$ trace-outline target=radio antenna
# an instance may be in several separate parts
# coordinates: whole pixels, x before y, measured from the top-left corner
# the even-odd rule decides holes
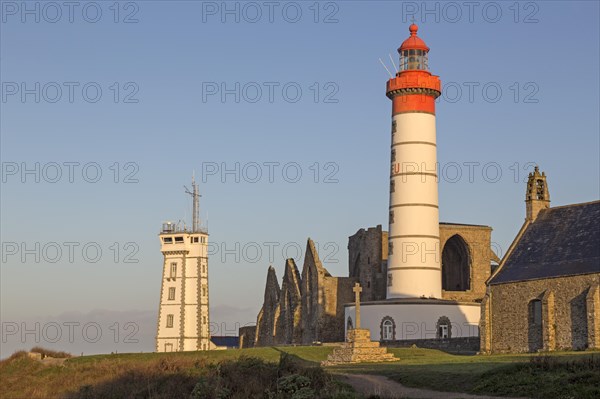
[[[200,212],[199,205],[199,197],[202,197],[198,192],[198,186],[195,180],[195,172],[193,172],[192,181],[192,192],[185,186],[184,187],[186,193],[192,196],[193,201],[192,212],[192,232],[197,233],[199,230],[200,221],[199,210]]]
[[[397,68],[395,63],[391,54],[388,54],[393,66],[394,66],[394,68],[397,74],[398,71],[398,68]]]
[[[382,65],[388,73],[391,79],[392,77],[393,79],[393,75],[392,74],[384,63],[380,57],[379,60]]]

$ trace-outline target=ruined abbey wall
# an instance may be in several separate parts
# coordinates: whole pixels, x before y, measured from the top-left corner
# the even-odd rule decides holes
[[[280,289],[274,268],[271,265],[268,270],[267,279],[265,288],[263,305],[257,317],[256,331],[255,335],[256,345],[261,346],[274,345],[275,321],[277,317],[280,294]]]
[[[442,292],[442,299],[462,301],[479,301],[484,297],[486,290],[485,282],[491,276],[491,262],[499,262],[498,258],[491,249],[491,228],[486,226],[444,223],[440,223],[440,262],[448,282],[446,288]],[[382,300],[386,299],[387,277],[388,240],[388,232],[383,231],[379,224],[376,228],[361,229],[354,235],[349,237],[348,249],[349,253],[349,276],[357,279],[363,289],[361,296],[361,301],[369,301]]]
[[[333,277],[322,264],[312,240],[308,239],[301,274],[293,259],[286,260],[284,276],[280,287],[273,267],[269,267],[263,305],[257,317],[254,346],[298,344],[308,345],[317,342],[344,342],[344,304],[354,302],[352,287],[356,281],[362,286],[361,301],[376,301],[386,299],[388,246],[388,233],[379,226],[360,230],[349,238],[348,246],[349,256],[349,277]],[[480,301],[485,294],[485,282],[491,272],[491,261],[498,259],[490,249],[491,228],[484,226],[449,224],[441,223],[440,228],[440,257],[445,250],[446,262],[442,262],[447,278],[452,284],[463,283],[459,290],[443,290],[443,298],[461,301]],[[242,345],[250,346],[248,340],[253,334],[247,328],[242,332],[247,337]]]
[[[247,327],[239,332],[247,338],[241,342],[242,347],[297,344],[311,344],[317,342],[344,342],[344,304],[353,301],[352,286],[357,279],[348,277],[334,277],[323,266],[320,260],[313,241],[308,239],[302,273],[300,273],[293,259],[286,260],[285,271],[280,289],[274,268],[269,267],[263,305],[258,315],[255,330]],[[248,339],[254,335],[254,342],[250,343]]]
[[[384,300],[386,297],[387,273],[388,243],[388,232],[382,231],[382,226],[378,225],[376,228],[361,229],[355,234],[349,237],[348,247],[349,261],[349,276],[357,279],[363,290],[361,294],[361,300],[365,301]]]
[[[467,256],[465,260],[468,266],[465,271],[465,278],[466,286],[459,289],[448,287],[442,291],[442,298],[445,299],[461,301],[481,301],[486,292],[486,287],[485,283],[491,274],[491,261],[499,262],[498,258],[491,249],[491,236],[492,228],[487,226],[468,225],[440,223],[440,256],[442,256],[442,271],[448,276],[456,273],[460,266],[459,262],[451,262],[454,258],[449,253],[455,249],[448,243],[452,237],[459,238],[464,243],[465,251]]]

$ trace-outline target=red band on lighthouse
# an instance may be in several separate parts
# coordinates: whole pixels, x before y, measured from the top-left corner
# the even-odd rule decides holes
[[[421,112],[435,115],[435,100],[433,96],[422,94],[414,94],[412,95],[401,95],[393,97],[393,106],[392,115],[409,112]]]
[[[431,74],[429,71],[421,70],[406,70],[398,73],[397,77],[391,79],[387,82],[386,95],[393,100],[393,115],[406,112],[422,112],[435,114],[435,100],[441,93],[441,83],[439,77]]]

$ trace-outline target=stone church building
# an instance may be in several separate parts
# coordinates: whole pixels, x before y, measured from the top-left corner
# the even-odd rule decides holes
[[[486,353],[548,351],[569,349],[578,350],[600,347],[600,201],[550,208],[546,176],[536,169],[529,177],[526,198],[526,219],[521,229],[497,270],[488,282],[488,290],[483,302],[480,331],[481,351]]]

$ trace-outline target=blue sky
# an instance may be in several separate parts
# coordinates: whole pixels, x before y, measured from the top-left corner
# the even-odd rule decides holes
[[[407,36],[412,15],[420,27],[419,34],[431,48],[429,65],[446,88],[437,105],[438,159],[440,163],[440,212],[442,221],[490,225],[494,229],[492,238],[497,252],[504,253],[524,219],[525,178],[534,163],[546,172],[553,206],[599,199],[599,4],[592,1],[476,2],[471,10],[461,2],[340,1],[336,2],[217,2],[183,1],[76,2],[71,11],[59,2],[1,2],[0,73],[2,92],[0,118],[2,170],[1,215],[2,252],[0,306],[4,333],[9,322],[29,326],[36,322],[101,320],[104,333],[115,321],[139,323],[141,343],[119,346],[119,350],[152,350],[162,263],[157,236],[162,220],[190,219],[191,200],[183,193],[193,171],[200,182],[202,218],[211,233],[210,288],[213,322],[230,329],[254,320],[261,304],[267,267],[272,263],[281,279],[285,256],[296,257],[309,236],[318,243],[326,267],[335,275],[347,275],[347,237],[364,228],[387,223],[389,143],[391,103],[385,96],[386,72],[379,57],[392,69],[388,53],[397,61],[396,49]],[[83,343],[69,346],[62,341],[55,344],[72,351],[103,352],[113,347]],[[32,337],[15,341],[14,334],[2,345],[2,357],[17,347],[33,347]]]

